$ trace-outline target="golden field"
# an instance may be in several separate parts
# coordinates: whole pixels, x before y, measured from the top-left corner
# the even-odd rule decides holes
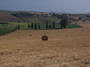
[[[90,67],[90,23],[84,23],[86,24],[81,24],[82,26],[82,28],[71,29],[49,30],[33,30],[35,31],[29,30],[18,30],[12,33],[2,36],[0,36],[0,67]],[[41,38],[44,34],[48,36],[49,40],[47,41],[42,41]]]

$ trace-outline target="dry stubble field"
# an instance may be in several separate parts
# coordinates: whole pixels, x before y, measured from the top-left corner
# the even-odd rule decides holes
[[[39,31],[24,30],[20,30],[7,35],[1,36],[0,37],[0,67],[90,67],[90,23],[85,23],[87,24],[82,24],[83,28],[71,29],[55,30],[43,30]],[[49,39],[48,41],[42,41],[41,38],[41,36],[44,34],[48,35]]]

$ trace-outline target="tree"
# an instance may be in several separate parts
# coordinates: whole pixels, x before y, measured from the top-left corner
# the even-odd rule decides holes
[[[62,16],[62,15],[54,13],[52,15],[58,18],[61,18]]]
[[[49,27],[50,30],[52,28],[50,24]]]
[[[29,30],[31,26],[29,25],[31,24],[28,24],[28,28]]]
[[[46,29],[48,29],[48,22],[46,22]]]
[[[82,17],[79,17],[79,20],[82,20]]]
[[[35,24],[35,29],[37,29],[37,24]]]
[[[53,29],[55,29],[55,22],[53,22]]]
[[[40,23],[38,26],[40,30]]]
[[[20,25],[18,23],[17,29],[20,29]]]
[[[31,25],[31,29],[33,29],[33,22]]]
[[[67,28],[66,27],[68,23],[68,19],[67,15],[62,15],[62,19],[60,23],[61,27],[61,29],[63,28]]]
[[[89,15],[88,13],[87,18],[90,18],[90,14]]]

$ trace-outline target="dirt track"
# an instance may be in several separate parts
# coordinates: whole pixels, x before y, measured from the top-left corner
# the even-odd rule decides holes
[[[84,28],[72,29],[55,30],[48,30],[46,31],[47,30],[42,31],[44,30],[38,31],[22,31],[20,30],[4,36],[0,36],[0,67],[90,67],[90,23],[82,25],[83,27]],[[49,39],[49,41],[43,41],[41,40],[41,36],[45,34],[48,35]]]

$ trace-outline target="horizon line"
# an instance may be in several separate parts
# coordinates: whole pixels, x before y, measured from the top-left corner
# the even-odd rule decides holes
[[[0,11],[14,11],[19,12],[17,11],[26,12],[40,12],[44,13],[42,12],[47,13],[53,13],[66,14],[90,14],[89,12],[60,12],[56,11],[58,12],[52,11],[48,12],[50,11],[44,11],[32,10],[5,10],[7,9],[3,10],[5,9],[0,9]]]

